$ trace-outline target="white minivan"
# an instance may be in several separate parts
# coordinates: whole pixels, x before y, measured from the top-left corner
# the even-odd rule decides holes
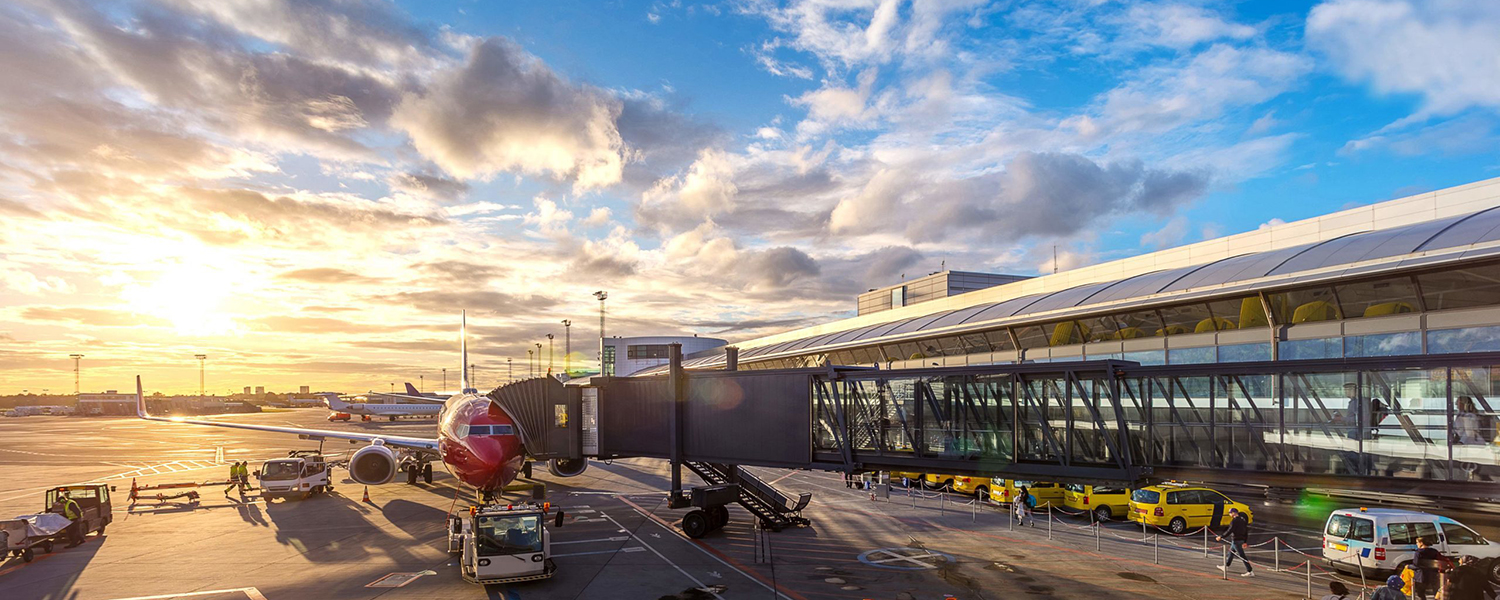
[[[1474,556],[1494,581],[1500,582],[1500,545],[1485,539],[1470,528],[1450,518],[1416,511],[1378,508],[1372,509],[1358,508],[1334,510],[1326,523],[1323,538],[1323,556],[1335,569],[1358,572],[1361,568],[1367,573],[1397,572],[1412,560],[1415,554],[1417,537],[1425,537],[1441,552],[1448,557]]]

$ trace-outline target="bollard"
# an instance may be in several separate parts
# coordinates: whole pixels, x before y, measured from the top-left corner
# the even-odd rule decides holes
[[[1312,599],[1312,586],[1311,571],[1312,569],[1311,560],[1309,560],[1305,563],[1307,571],[1306,587],[1307,585],[1307,598]]]
[[[971,522],[977,522],[977,513],[978,499],[976,498],[971,504]]]
[[[1153,550],[1153,564],[1159,564],[1159,555],[1158,534],[1152,534]]]
[[[1280,545],[1279,536],[1273,538],[1274,571],[1280,572],[1279,547]]]
[[[1203,529],[1204,533],[1203,546],[1204,556],[1206,559],[1209,555],[1208,528],[1206,524]]]
[[[946,493],[945,493],[940,490],[938,494],[940,501],[940,516],[944,516],[945,514]]]
[[[1222,575],[1221,579],[1227,579],[1228,567],[1227,569],[1228,560],[1228,556],[1227,551],[1228,545],[1226,544],[1222,546],[1223,555],[1222,558],[1225,562],[1221,564],[1225,565],[1221,569]]]
[[[1096,551],[1100,551],[1100,524],[1098,520],[1094,518],[1094,513],[1090,510],[1090,517],[1095,533]]]
[[[1016,506],[1014,501],[1013,501],[1008,511],[1009,515],[1009,530],[1014,530],[1016,517]]]
[[[1051,505],[1049,501],[1047,505],[1048,537],[1050,541],[1052,538],[1052,524]]]

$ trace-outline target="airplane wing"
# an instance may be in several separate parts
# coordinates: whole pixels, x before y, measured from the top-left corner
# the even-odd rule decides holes
[[[137,413],[139,418],[146,420],[169,422],[287,434],[314,440],[336,439],[374,443],[377,439],[387,446],[412,450],[437,451],[439,441],[435,439],[339,431],[272,426],[202,420],[150,416],[146,410],[141,378],[137,375]]]
[[[446,398],[437,398],[425,396],[394,393],[379,392],[379,396],[397,398],[410,401],[416,403],[443,404],[446,402]],[[373,394],[376,392],[370,392]]]

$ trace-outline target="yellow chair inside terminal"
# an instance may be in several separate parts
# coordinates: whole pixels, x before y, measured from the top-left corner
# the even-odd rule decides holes
[[[1146,337],[1149,335],[1144,331],[1137,327],[1127,327],[1121,329],[1110,336],[1111,339],[1119,340],[1132,339]]]
[[[1235,323],[1227,318],[1219,317],[1210,317],[1199,322],[1196,326],[1194,332],[1197,333],[1204,333],[1222,330],[1229,330],[1236,329]]]
[[[1265,327],[1269,327],[1269,321],[1265,312],[1264,307],[1258,297],[1250,297],[1242,300],[1239,317],[1240,328]]]
[[[1189,333],[1189,330],[1185,327],[1177,325],[1174,325],[1156,330],[1155,335],[1157,337],[1161,337],[1169,335],[1180,335]]]
[[[1401,301],[1395,301],[1372,305],[1366,308],[1361,316],[1366,317],[1374,317],[1417,312],[1415,308],[1412,304]]]
[[[1292,324],[1333,320],[1339,320],[1339,315],[1336,306],[1327,301],[1320,300],[1302,304],[1295,309],[1291,320]]]
[[[1089,330],[1087,327],[1072,321],[1065,321],[1056,324],[1048,346],[1059,346],[1083,343],[1087,338]]]

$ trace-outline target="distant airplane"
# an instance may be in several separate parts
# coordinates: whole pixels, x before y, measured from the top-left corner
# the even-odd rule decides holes
[[[325,405],[334,412],[371,417],[377,416],[386,417],[393,421],[402,416],[438,416],[442,410],[444,399],[425,397],[411,398],[418,401],[407,403],[387,403],[349,402],[342,400],[336,392],[319,393],[324,399]]]

